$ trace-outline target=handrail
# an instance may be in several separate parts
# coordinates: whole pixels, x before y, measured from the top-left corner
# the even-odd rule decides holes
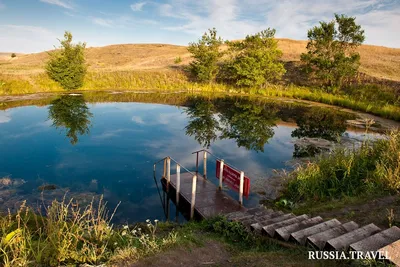
[[[210,154],[218,160],[220,160],[220,161],[224,159],[220,158],[212,153],[206,149],[202,149],[197,151],[191,153],[191,154],[195,154],[201,152],[208,152],[206,153]],[[241,169],[234,166],[230,164],[225,163],[225,165],[227,165],[236,170],[240,172],[241,170]]]

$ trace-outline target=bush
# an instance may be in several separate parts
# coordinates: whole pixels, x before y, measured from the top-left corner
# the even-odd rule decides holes
[[[82,86],[87,69],[87,67],[85,63],[84,52],[86,45],[85,43],[72,44],[72,34],[69,32],[65,32],[64,36],[64,40],[60,41],[61,45],[60,49],[53,52],[49,53],[51,59],[47,62],[46,69],[47,73],[51,79],[57,82],[65,89],[69,90],[78,88]]]
[[[313,75],[327,86],[332,87],[341,87],[344,79],[354,77],[357,73],[360,63],[360,55],[356,52],[356,48],[364,42],[365,38],[364,32],[359,25],[355,24],[355,18],[335,14],[335,20],[330,22],[320,22],[320,26],[316,26],[308,31],[308,40],[307,48],[308,52],[301,55],[301,59],[306,65],[306,71]]]
[[[215,28],[213,29],[209,29],[209,32],[204,34],[200,40],[196,43],[190,43],[188,49],[194,59],[195,60],[190,63],[189,70],[196,79],[200,82],[213,82],[219,70],[217,63],[222,56],[222,54],[219,50],[223,42],[222,39],[217,37],[217,32]]]
[[[14,58],[18,56],[14,53],[12,53],[11,56],[11,58]]]
[[[182,58],[179,56],[180,57],[176,57],[174,61],[175,64],[178,64],[182,62]]]
[[[239,86],[250,87],[254,86],[258,87],[264,85],[268,82],[279,80],[285,72],[284,65],[279,60],[282,55],[282,51],[278,49],[277,45],[278,41],[274,39],[275,31],[274,29],[268,29],[254,35],[247,35],[244,41],[227,42],[230,48],[229,50],[231,57],[224,65],[221,77],[224,80]]]

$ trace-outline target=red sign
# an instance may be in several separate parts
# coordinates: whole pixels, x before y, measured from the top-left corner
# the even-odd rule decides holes
[[[229,187],[237,192],[240,192],[239,188],[240,186],[240,172],[234,169],[227,165],[223,165],[223,182],[227,184]],[[244,196],[249,196],[250,190],[250,180],[249,178],[245,176],[244,178],[243,193]],[[220,178],[220,160],[216,160],[216,176],[219,180]]]

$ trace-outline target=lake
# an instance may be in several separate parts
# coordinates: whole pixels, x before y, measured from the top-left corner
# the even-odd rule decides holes
[[[244,201],[245,206],[256,206],[264,189],[263,182],[268,180],[274,169],[292,169],[294,159],[306,158],[328,149],[298,142],[322,138],[332,145],[339,139],[357,143],[365,138],[364,130],[350,129],[345,121],[355,119],[356,115],[336,110],[293,102],[255,98],[216,96],[160,94],[127,94],[92,93],[83,95],[66,95],[12,104],[20,107],[9,107],[7,102],[0,112],[0,178],[4,177],[0,186],[0,203],[2,211],[17,209],[24,199],[31,205],[45,207],[54,198],[60,199],[66,194],[82,203],[87,203],[103,194],[111,210],[121,201],[115,217],[118,222],[135,222],[150,219],[165,220],[165,213],[161,200],[160,175],[162,166],[158,166],[157,179],[153,175],[153,163],[167,156],[171,156],[189,170],[195,170],[196,158],[191,152],[205,148],[232,166],[244,171],[251,180],[251,195]],[[208,178],[215,183],[215,158],[209,157]],[[232,197],[237,198],[237,193],[226,189]]]

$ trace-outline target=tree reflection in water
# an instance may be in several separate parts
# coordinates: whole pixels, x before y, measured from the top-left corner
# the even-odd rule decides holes
[[[244,147],[249,150],[264,151],[264,146],[274,134],[273,128],[277,119],[274,111],[252,103],[244,99],[239,100],[231,98],[225,98],[213,100],[209,100],[204,98],[196,98],[188,108],[186,112],[189,118],[189,122],[186,128],[186,134],[192,136],[204,147],[209,147],[217,138],[222,139],[234,139],[239,147]]]
[[[91,125],[90,119],[93,115],[89,110],[82,95],[65,95],[53,101],[49,107],[49,117],[53,122],[52,126],[58,129],[66,128],[66,135],[69,139],[72,145],[78,144],[78,136],[81,135],[89,134]]]

